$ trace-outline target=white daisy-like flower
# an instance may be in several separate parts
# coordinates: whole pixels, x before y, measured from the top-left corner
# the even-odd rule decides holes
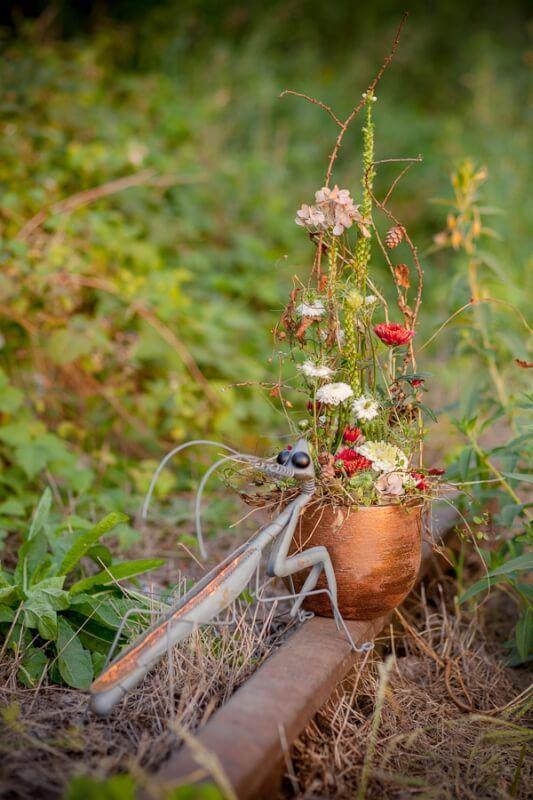
[[[345,383],[340,382],[327,384],[319,388],[316,393],[316,401],[328,405],[337,406],[353,396],[353,392],[350,386]]]
[[[379,411],[379,404],[373,398],[365,396],[361,396],[352,402],[352,411],[357,419],[366,421],[370,421],[378,415]]]
[[[331,378],[334,374],[334,370],[325,365],[320,364],[316,364],[309,360],[298,366],[298,368],[307,378]]]
[[[383,441],[374,442],[368,441],[363,444],[355,448],[356,452],[368,459],[372,462],[372,469],[378,472],[382,472],[386,473],[398,470],[406,470],[408,463],[408,459],[401,449],[394,445]]]
[[[296,313],[301,317],[305,317],[318,318],[322,317],[325,313],[325,308],[323,302],[320,300],[316,300],[311,303],[306,302],[302,302],[296,309]]]

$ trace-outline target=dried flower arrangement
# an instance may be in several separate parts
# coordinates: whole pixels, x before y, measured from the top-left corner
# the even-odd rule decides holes
[[[305,203],[296,212],[295,223],[306,231],[316,252],[307,286],[297,280],[274,334],[285,349],[279,353],[280,361],[291,364],[293,375],[275,384],[269,394],[280,402],[292,427],[296,425],[312,444],[321,495],[339,505],[382,505],[414,497],[434,496],[441,469],[426,470],[423,465],[424,415],[434,416],[422,401],[425,376],[417,371],[414,342],[422,295],[423,274],[416,248],[405,227],[388,207],[399,180],[420,157],[375,160],[373,108],[377,98],[374,90],[397,50],[403,19],[388,57],[356,107],[343,122],[325,103],[291,89],[282,93],[301,97],[325,110],[340,129],[326,171],[324,186],[316,191],[313,205]],[[354,201],[350,189],[331,186],[333,168],[348,128],[360,110],[364,114],[360,203]],[[401,322],[396,320],[370,268],[376,252],[381,254],[392,275]],[[381,201],[375,194],[374,181],[379,164],[399,162],[401,170]],[[282,392],[296,388],[307,394],[307,415],[295,422],[288,416],[292,405]],[[388,232],[382,238],[375,217],[379,213],[387,219]],[[409,256],[393,257],[404,249]]]

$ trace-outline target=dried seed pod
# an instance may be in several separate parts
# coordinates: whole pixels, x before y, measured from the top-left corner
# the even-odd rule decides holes
[[[386,246],[390,249],[394,249],[404,240],[405,230],[403,226],[398,225],[391,228],[387,233],[385,239]]]

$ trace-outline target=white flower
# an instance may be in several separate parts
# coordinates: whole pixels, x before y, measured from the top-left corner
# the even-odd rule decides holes
[[[370,421],[378,415],[379,411],[379,405],[373,398],[362,396],[353,401],[352,406],[352,410],[356,418],[360,420]]]
[[[368,441],[354,449],[360,454],[364,456],[372,462],[372,468],[378,472],[392,472],[399,469],[406,469],[408,464],[407,456],[397,446],[381,441],[376,442]]]
[[[336,406],[353,396],[353,392],[350,386],[345,383],[339,382],[337,383],[327,384],[319,388],[316,394],[316,401],[328,405]]]
[[[299,316],[304,317],[319,318],[325,314],[325,308],[323,302],[320,300],[316,300],[311,303],[303,302],[296,308],[296,312]]]
[[[375,295],[367,295],[364,301],[365,305],[372,305],[376,303],[378,299]]]
[[[307,378],[329,378],[333,376],[334,370],[325,365],[315,364],[312,361],[308,360],[298,367]]]

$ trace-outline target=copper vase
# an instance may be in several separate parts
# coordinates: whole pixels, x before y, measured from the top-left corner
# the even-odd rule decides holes
[[[291,553],[317,545],[323,545],[329,550],[336,576],[338,593],[338,605],[343,618],[353,620],[371,620],[388,613],[400,604],[414,586],[420,566],[424,504],[361,507],[335,507],[331,505],[313,506],[302,513],[292,542]],[[307,597],[303,607],[320,616],[332,617],[331,605],[326,593]],[[293,575],[295,589],[299,592],[306,576],[305,572]],[[322,575],[317,588],[325,588],[326,584]]]

